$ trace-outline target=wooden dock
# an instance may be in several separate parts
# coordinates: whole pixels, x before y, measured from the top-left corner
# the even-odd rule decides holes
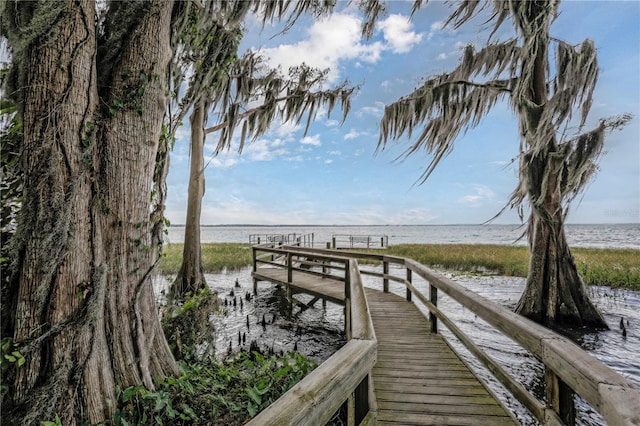
[[[378,358],[372,373],[374,388],[378,406],[377,425],[444,425],[448,424],[465,425],[514,425],[514,421],[486,388],[444,341],[440,335],[431,333],[428,321],[414,304],[399,296],[367,288],[366,295],[378,342]]]
[[[288,273],[286,269],[263,267],[256,270],[253,274],[254,279],[261,281],[268,281],[291,287],[292,294],[303,293],[322,298],[338,304],[344,304],[345,296],[344,281],[327,277],[323,277],[300,271],[292,271],[292,277],[291,284],[288,283]]]
[[[444,341],[440,335],[431,333],[428,321],[414,304],[399,296],[367,288],[366,295],[378,343],[378,358],[372,373],[373,384],[378,407],[377,425],[431,425],[435,424],[480,425],[512,425],[516,423],[486,388]],[[254,271],[254,279],[271,281],[289,287],[293,293],[306,293],[329,300],[335,303],[344,304],[345,294],[343,281],[294,270],[289,283],[287,269],[264,267]]]
[[[575,395],[579,396],[602,416],[608,425],[640,426],[640,387],[591,356],[570,340],[471,291],[412,259],[375,253],[343,252],[337,250],[261,245],[252,247],[254,291],[260,279],[282,284],[293,307],[295,293],[309,293],[315,298],[305,305],[310,308],[319,298],[345,305],[345,326],[348,342],[331,357],[250,422],[251,426],[280,425],[313,426],[327,423],[338,409],[347,406],[349,424],[360,426],[446,424],[471,425],[501,425],[518,423],[458,356],[438,332],[438,324],[442,324],[504,387],[541,424],[576,424]],[[545,365],[544,399],[534,394],[459,327],[438,306],[438,292],[442,292],[464,309],[468,309],[504,336],[516,342],[527,352]],[[362,274],[380,278],[382,291],[363,287]],[[382,272],[360,269],[359,260],[382,263]],[[400,297],[388,292],[391,281],[405,286],[406,296]],[[424,291],[414,285],[415,278],[426,281],[428,285]],[[417,302],[428,311],[427,317],[415,306]],[[396,265],[392,274],[389,265]]]

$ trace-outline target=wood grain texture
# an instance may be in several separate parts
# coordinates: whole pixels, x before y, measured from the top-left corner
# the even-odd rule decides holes
[[[428,321],[418,310],[415,305],[398,296],[388,293],[367,289],[367,298],[378,342],[378,358],[372,373],[378,408],[377,425],[429,425],[433,424],[484,425],[499,425],[516,424],[513,419],[449,347],[441,336],[431,333]]]

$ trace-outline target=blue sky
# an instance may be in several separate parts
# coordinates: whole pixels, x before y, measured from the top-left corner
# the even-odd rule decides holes
[[[206,150],[206,191],[203,201],[202,224],[479,224],[491,218],[504,206],[517,181],[517,169],[510,161],[517,155],[518,143],[517,120],[507,104],[497,105],[479,126],[457,140],[453,150],[423,185],[416,184],[430,159],[420,152],[402,161],[394,161],[408,146],[408,140],[401,139],[376,154],[379,123],[385,105],[410,92],[425,77],[453,69],[458,63],[461,47],[469,43],[483,45],[489,35],[479,20],[455,31],[441,26],[448,10],[445,2],[430,2],[409,21],[410,2],[392,1],[387,15],[381,19],[371,40],[360,39],[361,18],[357,10],[340,1],[335,13],[322,21],[303,18],[285,35],[276,35],[277,29],[248,20],[242,51],[248,48],[260,49],[273,66],[288,67],[304,61],[311,66],[330,69],[329,84],[347,80],[362,87],[352,100],[351,115],[340,125],[341,111],[336,109],[330,118],[321,113],[303,138],[304,126],[278,122],[239,155],[234,148],[213,158],[214,135],[210,135]],[[551,34],[573,44],[592,38],[598,50],[601,72],[589,121],[594,126],[599,118],[631,113],[635,118],[623,129],[607,136],[599,172],[583,194],[573,202],[568,218],[569,223],[640,223],[640,1],[564,1]],[[167,218],[174,224],[184,224],[189,164],[188,127],[179,130],[168,179]],[[507,211],[494,223],[519,223],[516,212]]]

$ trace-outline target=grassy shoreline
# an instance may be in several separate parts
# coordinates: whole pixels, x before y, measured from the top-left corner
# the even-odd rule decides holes
[[[387,248],[385,254],[411,258],[426,265],[467,272],[489,272],[494,274],[523,277],[527,275],[529,258],[528,247],[518,246],[479,244],[401,244]],[[640,251],[632,249],[604,249],[575,247],[572,251],[578,270],[587,285],[599,285],[636,290],[640,290]],[[228,243],[207,243],[202,245],[203,269],[209,273],[219,272],[225,269],[237,269],[251,265],[251,248],[250,244]],[[176,274],[181,263],[183,244],[169,244],[164,246],[164,256],[160,264],[160,272],[165,275]]]

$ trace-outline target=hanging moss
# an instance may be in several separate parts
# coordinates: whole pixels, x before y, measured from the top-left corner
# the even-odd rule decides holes
[[[55,39],[55,35],[59,30],[59,23],[61,19],[69,9],[71,2],[56,0],[33,1],[5,0],[0,3],[0,35],[7,38],[11,56],[11,66],[4,82],[5,96],[15,101],[21,114],[23,107],[23,97],[21,88],[25,87],[27,83],[27,70],[25,66],[26,60],[33,46],[46,46],[49,40]]]

